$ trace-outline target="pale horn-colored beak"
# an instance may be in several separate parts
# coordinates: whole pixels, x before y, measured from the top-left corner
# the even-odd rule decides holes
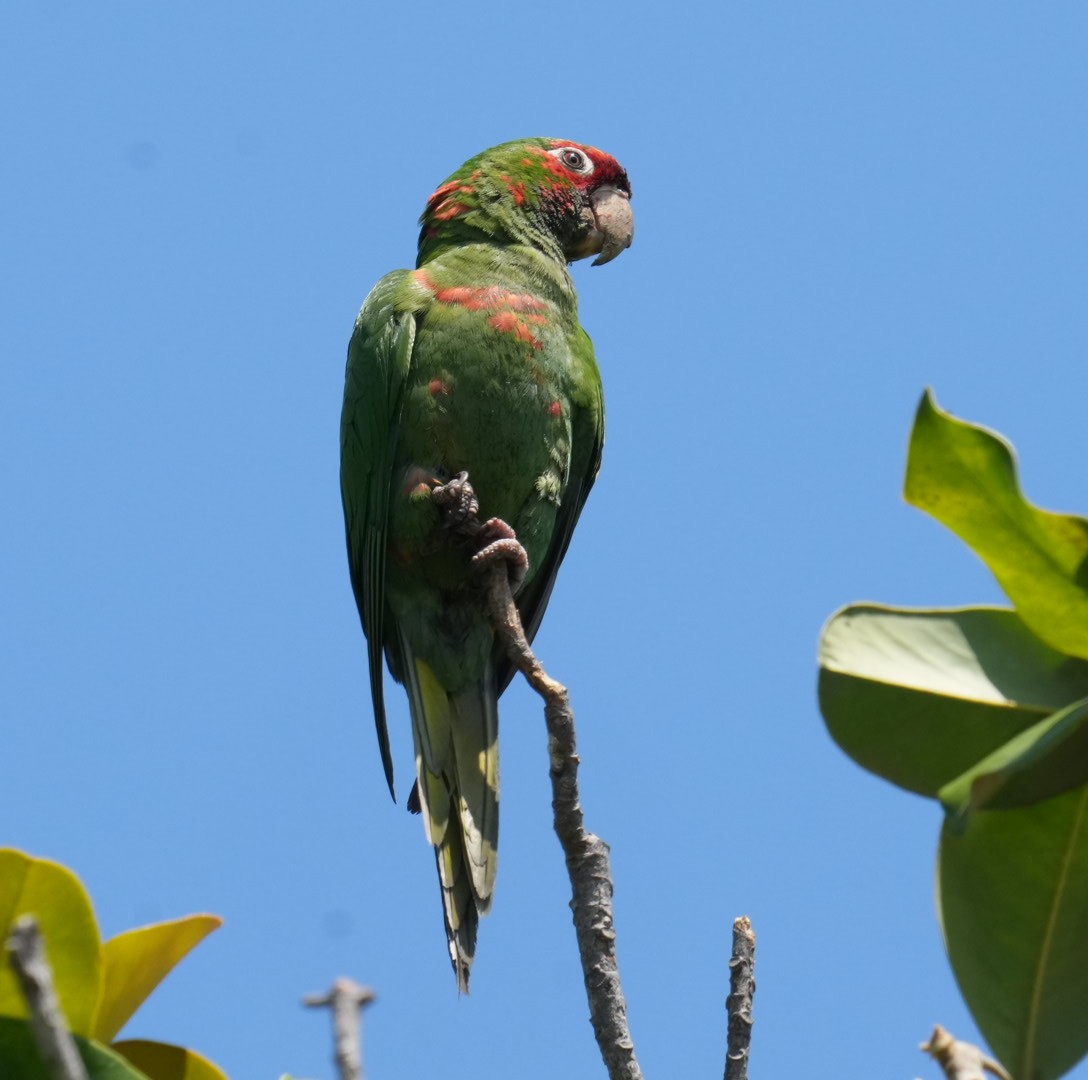
[[[634,222],[629,193],[610,185],[604,185],[595,190],[589,197],[594,220],[594,249],[600,253],[591,265],[597,266],[609,262],[632,245]],[[595,245],[599,236],[600,246]]]

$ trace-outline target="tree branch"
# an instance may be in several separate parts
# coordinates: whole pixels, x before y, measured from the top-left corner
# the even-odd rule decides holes
[[[747,1080],[751,1033],[753,1018],[752,1012],[755,987],[754,972],[755,950],[755,936],[750,920],[747,916],[741,916],[733,922],[732,956],[729,964],[731,992],[727,1000],[728,1022],[727,1055],[724,1075],[726,1080]]]
[[[610,1080],[642,1080],[627,1019],[627,1009],[618,970],[612,902],[613,889],[608,843],[585,829],[578,787],[578,765],[574,718],[567,689],[548,675],[527,642],[512,595],[506,567],[499,561],[489,565],[488,598],[490,619],[513,664],[522,672],[535,691],[544,699],[548,733],[554,826],[564,852],[572,889],[571,904],[593,1028]]]
[[[334,1028],[335,1054],[340,1080],[365,1080],[362,1057],[362,1010],[376,999],[376,995],[372,989],[361,985],[346,977],[342,977],[335,980],[329,992],[321,995],[309,995],[302,1000],[306,1007],[331,1007]]]
[[[88,1075],[64,1017],[38,923],[34,916],[24,915],[15,922],[10,931],[6,947],[30,1013],[30,1024],[38,1047],[49,1073],[56,1080],[88,1080]]]
[[[479,505],[467,473],[463,473],[432,490],[432,495],[443,514],[443,525],[456,540],[473,553],[472,562],[485,590],[489,620],[508,657],[544,701],[549,748],[554,827],[563,848],[572,889],[571,905],[593,1028],[610,1080],[642,1080],[627,1020],[627,1009],[618,970],[612,902],[613,890],[608,844],[585,829],[578,788],[578,767],[574,720],[567,689],[549,676],[529,646],[512,593],[527,572],[527,557],[509,524],[494,518],[483,524],[478,518]]]

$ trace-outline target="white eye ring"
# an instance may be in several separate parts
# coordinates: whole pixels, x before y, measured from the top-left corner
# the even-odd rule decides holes
[[[548,152],[556,157],[562,165],[571,171],[583,175],[588,175],[592,174],[594,167],[592,162],[584,152],[576,147],[568,146],[553,149]]]

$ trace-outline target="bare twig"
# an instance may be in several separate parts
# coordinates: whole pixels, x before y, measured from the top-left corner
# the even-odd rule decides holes
[[[727,1055],[724,1075],[726,1080],[747,1080],[751,1033],[753,1021],[752,1011],[755,988],[754,972],[755,950],[755,938],[750,919],[745,915],[734,920],[733,927],[730,973],[731,992],[727,1000],[728,1022]]]
[[[545,701],[545,717],[548,731],[553,799],[554,827],[563,848],[572,888],[571,903],[593,1027],[611,1080],[641,1080],[642,1074],[637,1061],[627,1019],[626,1003],[619,977],[612,906],[613,887],[607,843],[585,829],[577,782],[579,760],[576,750],[574,718],[567,689],[548,675],[526,641],[504,566],[495,563],[488,585],[490,618],[512,662]]]
[[[577,782],[579,760],[576,749],[574,718],[567,689],[547,674],[526,640],[504,566],[495,563],[488,585],[490,618],[513,664],[520,670],[545,703],[553,799],[554,827],[563,848],[572,888],[571,904],[593,1027],[610,1080],[641,1080],[642,1074],[637,1061],[627,1019],[627,1007],[618,971],[612,903],[613,888],[608,843],[585,829]]]
[[[331,1007],[333,1020],[335,1044],[335,1058],[341,1080],[365,1080],[362,1056],[362,1010],[376,999],[376,995],[372,989],[361,985],[346,977],[342,977],[335,980],[329,992],[321,995],[309,995],[302,1001],[306,1007]]]
[[[946,1029],[937,1024],[929,1041],[920,1045],[920,1049],[928,1053],[940,1064],[947,1080],[985,1080],[985,1071],[1001,1080],[1012,1080],[1006,1070],[995,1060],[986,1056],[976,1045],[955,1039]]]
[[[513,597],[511,581],[520,582],[528,562],[509,525],[494,519],[482,525],[477,518],[478,504],[467,474],[462,474],[434,490],[435,501],[443,510],[445,527],[466,545],[478,549],[473,561],[485,585],[490,621],[512,664],[522,672],[535,691],[544,699],[552,782],[554,827],[564,852],[572,889],[572,909],[593,1028],[610,1080],[642,1080],[628,1024],[626,1003],[618,972],[612,902],[613,889],[608,843],[585,829],[577,782],[578,761],[573,714],[567,689],[548,675],[528,644]]]
[[[6,947],[30,1013],[30,1025],[40,1052],[48,1070],[54,1080],[88,1080],[88,1076],[64,1017],[45,950],[44,943],[37,921],[33,916],[26,915],[19,918],[11,928]]]

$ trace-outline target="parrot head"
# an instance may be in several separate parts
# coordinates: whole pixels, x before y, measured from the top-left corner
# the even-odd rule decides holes
[[[501,144],[469,160],[431,194],[421,219],[418,266],[450,246],[476,242],[531,245],[568,263],[595,254],[594,266],[608,262],[630,246],[635,228],[630,204],[631,188],[625,171],[613,157],[593,147],[558,139],[532,138]]]

